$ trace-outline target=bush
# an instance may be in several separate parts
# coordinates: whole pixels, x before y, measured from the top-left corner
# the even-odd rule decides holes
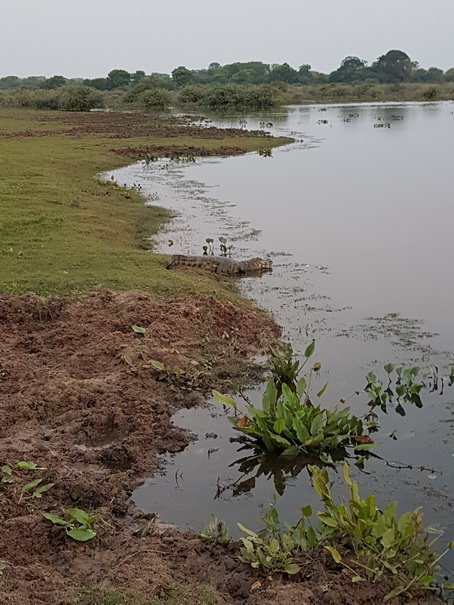
[[[78,86],[62,88],[59,99],[59,108],[66,111],[89,111],[96,108],[103,108],[104,106],[103,98],[99,91],[90,87],[83,85]]]
[[[207,88],[199,85],[187,85],[180,89],[177,95],[177,102],[180,104],[204,104],[207,93]]]
[[[144,109],[148,109],[149,110],[154,109],[165,110],[169,108],[171,104],[171,96],[169,92],[163,89],[147,89],[140,93],[137,97],[136,101],[138,106]]]

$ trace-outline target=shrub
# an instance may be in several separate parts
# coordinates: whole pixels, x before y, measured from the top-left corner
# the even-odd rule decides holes
[[[199,85],[187,85],[180,89],[177,95],[177,102],[180,104],[203,104],[207,95],[207,88]]]
[[[89,111],[92,109],[105,107],[104,106],[103,98],[99,91],[90,87],[82,85],[79,86],[61,88],[59,108],[66,111]]]
[[[171,94],[167,91],[163,89],[147,89],[140,93],[137,97],[136,101],[138,106],[144,109],[155,109],[164,110],[169,108],[171,104]]]

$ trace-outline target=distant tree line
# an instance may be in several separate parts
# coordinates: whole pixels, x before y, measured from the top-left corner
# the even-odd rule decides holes
[[[260,85],[276,82],[300,86],[317,84],[336,83],[354,84],[363,82],[376,83],[433,83],[454,82],[454,67],[445,72],[435,67],[423,69],[404,52],[400,50],[390,50],[368,66],[366,61],[355,56],[347,56],[341,63],[339,68],[328,74],[312,70],[311,65],[305,63],[296,70],[287,63],[270,65],[259,61],[239,62],[223,65],[213,62],[206,69],[190,70],[183,66],[176,67],[171,74],[159,73],[147,74],[141,70],[131,73],[122,69],[114,69],[105,77],[90,79],[68,79],[60,75],[55,75],[49,78],[33,76],[22,79],[16,76],[7,76],[0,79],[0,90],[12,90],[22,87],[49,90],[53,90],[66,86],[77,86],[84,85],[102,91],[122,90],[129,92],[134,91],[138,86],[142,92],[148,89],[177,90],[189,85],[208,86],[239,85],[243,86]]]

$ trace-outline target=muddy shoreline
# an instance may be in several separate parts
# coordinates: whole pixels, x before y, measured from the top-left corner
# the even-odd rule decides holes
[[[227,547],[203,542],[199,536],[162,526],[153,516],[141,514],[129,501],[133,488],[159,469],[161,453],[181,451],[191,437],[172,423],[173,410],[200,404],[208,388],[229,389],[235,380],[252,379],[251,358],[279,337],[279,327],[248,305],[239,307],[204,296],[162,301],[140,292],[115,293],[100,288],[75,299],[0,296],[0,334],[2,353],[0,363],[1,409],[0,460],[13,469],[13,483],[2,485],[0,518],[3,530],[0,559],[4,568],[0,583],[0,602],[9,605],[77,603],[105,603],[105,595],[114,594],[118,603],[166,603],[174,590],[182,603],[379,603],[387,590],[386,582],[361,588],[361,594],[325,552],[313,552],[300,562],[303,570],[291,580],[266,576],[239,562],[234,544]],[[64,529],[45,520],[41,513],[63,514],[61,510],[76,507],[98,515],[96,539],[80,544],[67,538]],[[39,499],[21,498],[21,485],[38,477],[55,485]],[[165,378],[150,365],[150,360],[158,360],[168,368],[183,368],[186,372],[176,381],[170,372]],[[33,461],[43,470],[18,470],[16,462]],[[440,602],[425,594],[420,603]],[[144,333],[133,332],[132,325],[144,328]]]

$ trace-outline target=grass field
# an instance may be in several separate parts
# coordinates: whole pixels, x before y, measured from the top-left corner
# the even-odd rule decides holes
[[[217,287],[212,279],[193,279],[176,272],[169,273],[165,269],[167,258],[147,250],[146,237],[152,236],[168,218],[168,213],[157,207],[146,207],[138,192],[99,181],[97,174],[132,161],[111,151],[115,148],[156,145],[162,147],[189,145],[207,150],[225,145],[241,147],[245,152],[282,144],[285,140],[235,136],[208,139],[188,136],[187,128],[180,134],[173,122],[166,136],[162,136],[162,128],[156,128],[157,136],[150,135],[154,124],[161,124],[156,116],[151,117],[146,137],[129,136],[124,127],[119,135],[114,122],[107,113],[105,129],[99,128],[99,115],[95,132],[90,132],[92,117],[77,114],[77,129],[68,120],[68,114],[20,109],[2,109],[0,113],[0,162],[2,177],[0,184],[0,291],[19,295],[31,291],[41,295],[58,294],[74,295],[98,285],[115,290],[142,289],[161,295],[184,294],[194,290],[210,292]],[[133,127],[134,118],[131,114],[131,134],[136,135],[138,129]]]

